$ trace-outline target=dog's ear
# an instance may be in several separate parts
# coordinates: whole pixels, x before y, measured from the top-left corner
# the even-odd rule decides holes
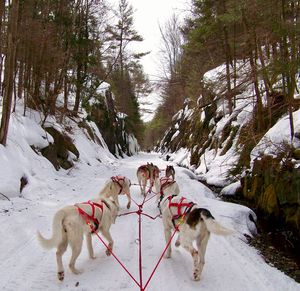
[[[197,208],[195,209],[194,209],[188,214],[188,218],[187,218],[186,222],[190,227],[194,229],[198,223],[201,218],[200,213],[201,215],[201,209]]]

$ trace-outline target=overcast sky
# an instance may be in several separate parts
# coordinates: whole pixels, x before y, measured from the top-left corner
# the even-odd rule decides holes
[[[134,19],[135,27],[139,34],[143,36],[144,40],[143,42],[135,45],[138,50],[145,51],[151,51],[151,53],[142,59],[142,63],[144,66],[145,72],[150,75],[150,79],[154,79],[157,74],[157,54],[159,50],[161,39],[159,28],[159,24],[163,26],[166,21],[174,14],[178,15],[182,18],[185,13],[188,6],[188,0],[128,0],[134,8]]]
[[[160,67],[158,53],[161,46],[161,37],[159,29],[159,25],[163,26],[166,21],[174,14],[183,19],[186,14],[189,7],[190,0],[127,0],[133,6],[134,14],[134,26],[137,31],[144,39],[144,41],[133,45],[135,52],[145,52],[149,51],[151,53],[142,58],[141,62],[143,65],[145,73],[148,74],[150,80],[153,81],[157,80],[159,65]],[[147,108],[155,109],[159,101],[159,97],[157,92],[153,92],[146,101],[152,104],[145,107]],[[144,121],[149,121],[153,116],[153,114],[147,114],[143,113],[142,116]],[[112,2],[117,4],[119,0],[111,0]]]

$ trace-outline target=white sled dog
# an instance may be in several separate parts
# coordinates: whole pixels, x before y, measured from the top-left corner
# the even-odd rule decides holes
[[[131,181],[127,178],[123,176],[119,175],[118,176],[114,176],[109,179],[105,184],[102,190],[100,191],[99,196],[102,197],[109,198],[107,197],[112,197],[116,203],[119,208],[119,204],[118,195],[124,194],[128,197],[127,209],[129,209],[131,205],[131,196],[130,191]]]
[[[62,257],[66,250],[69,243],[72,250],[72,255],[69,264],[69,268],[75,275],[83,272],[75,268],[75,263],[82,249],[83,237],[84,233],[86,236],[89,257],[93,259],[95,258],[92,244],[92,233],[100,231],[108,242],[108,248],[105,255],[109,256],[113,248],[113,240],[109,231],[111,224],[115,222],[116,217],[118,213],[118,208],[114,200],[110,198],[108,199],[100,198],[94,200],[73,205],[67,206],[57,211],[53,219],[52,228],[52,237],[49,239],[44,238],[39,231],[37,233],[40,244],[46,249],[57,248],[56,254],[57,266],[57,275],[59,280],[64,280],[64,269],[62,261]],[[87,223],[89,221],[93,227],[93,231]]]
[[[233,231],[217,223],[208,209],[201,208],[191,201],[181,196],[169,196],[164,198],[161,203],[162,215],[166,243],[170,242],[172,229],[176,228],[180,231],[176,241],[175,246],[181,246],[190,253],[193,259],[194,268],[193,273],[193,279],[197,282],[200,278],[205,262],[205,254],[208,241],[211,233],[222,235],[228,235],[233,233]],[[171,243],[165,254],[165,258],[171,258]],[[197,249],[194,248],[193,241],[196,241]]]
[[[162,177],[160,178],[156,177],[154,182],[156,194],[156,198],[158,203],[158,208],[161,210],[160,204],[164,197],[170,196],[173,195],[179,195],[180,192],[178,183],[174,180],[172,178],[166,177]]]

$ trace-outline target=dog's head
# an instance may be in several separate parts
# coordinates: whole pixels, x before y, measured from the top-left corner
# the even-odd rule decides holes
[[[174,167],[171,165],[167,165],[165,172],[166,176],[168,177],[175,173]]]

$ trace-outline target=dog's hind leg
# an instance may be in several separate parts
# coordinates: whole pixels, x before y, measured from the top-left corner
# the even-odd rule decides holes
[[[131,206],[131,194],[130,193],[126,193],[127,198],[128,198],[127,208],[128,210]]]
[[[92,244],[92,238],[91,233],[87,233],[86,236],[87,246],[89,254],[89,256],[91,259],[95,259],[96,257],[95,258]]]
[[[59,244],[57,248],[56,254],[57,266],[57,275],[59,280],[62,281],[64,280],[64,270],[62,260],[62,256],[65,252],[67,248],[68,244],[67,237],[67,235],[64,230],[62,230],[63,234],[62,235],[62,240]]]
[[[167,226],[165,226],[164,229],[165,238],[166,244],[168,244],[171,238],[171,228]],[[170,258],[171,256],[172,249],[171,248],[171,244],[170,244],[164,256],[166,258]]]
[[[193,263],[194,267],[193,276],[194,280],[198,280],[200,279],[200,275],[198,279],[198,277],[197,275],[199,271],[199,267],[198,252],[193,246],[193,245],[192,241],[188,240],[182,240],[181,243],[182,247],[190,253],[193,259]]]
[[[82,271],[75,268],[75,263],[78,257],[81,252],[83,240],[83,233],[82,229],[78,228],[78,229],[73,230],[72,228],[72,231],[68,231],[68,237],[69,241],[72,251],[72,255],[69,263],[69,267],[71,271],[75,274],[79,274],[83,272]]]
[[[194,275],[194,280],[198,281],[200,278],[205,262],[205,255],[208,242],[210,236],[210,232],[206,231],[208,230],[203,230],[198,238],[196,242],[199,254],[199,260],[197,266],[195,266]]]
[[[180,246],[180,234],[179,232],[177,239],[175,243],[175,246],[178,247]]]
[[[145,178],[143,178],[141,182],[142,184],[142,185],[141,193],[144,197],[146,192],[147,179]]]
[[[106,239],[107,239],[108,243],[108,249],[106,251],[106,255],[109,256],[111,255],[111,251],[113,250],[113,243],[114,243],[109,231],[110,230],[102,229],[101,228],[101,232]]]

